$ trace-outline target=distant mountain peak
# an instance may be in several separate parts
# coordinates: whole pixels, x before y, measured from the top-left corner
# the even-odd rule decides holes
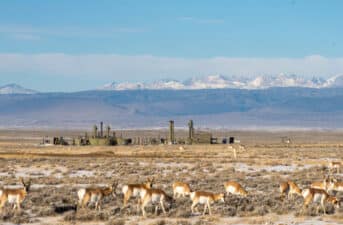
[[[25,88],[19,85],[14,83],[12,83],[2,86],[0,86],[0,94],[33,94],[37,93],[37,91],[30,89]]]
[[[339,74],[339,75],[334,76],[326,80],[325,87],[343,87],[343,74]]]
[[[152,82],[150,83],[132,83],[128,82],[120,83],[114,82],[106,85],[100,89],[107,90],[125,90],[148,89],[154,89],[158,90],[165,89],[186,90],[203,89],[219,89],[224,88],[247,89],[264,89],[274,87],[296,87],[319,88],[339,87],[343,87],[343,75],[339,75],[326,79],[318,77],[307,78],[294,74],[289,74],[281,73],[276,75],[262,75],[254,77],[225,76],[216,74],[202,77],[195,77],[182,81],[166,79]]]

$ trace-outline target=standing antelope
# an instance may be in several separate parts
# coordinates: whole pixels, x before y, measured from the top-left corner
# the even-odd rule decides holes
[[[288,182],[284,182],[280,183],[280,188],[281,198],[285,198],[284,197],[287,193],[287,198],[293,198],[293,194],[297,194],[301,196],[302,196],[302,191],[297,185],[297,184],[292,181],[286,181]]]
[[[325,202],[328,202],[332,204],[337,208],[339,208],[339,202],[337,198],[333,196],[331,196],[325,191],[320,189],[308,188],[310,189],[305,189],[302,193],[302,194],[304,198],[304,202],[303,209],[308,207],[308,205],[312,202],[316,203],[320,203],[324,212],[326,215]],[[318,213],[320,205],[317,208],[317,213]]]
[[[123,208],[125,208],[130,197],[132,196],[136,197],[139,196],[142,190],[148,189],[152,188],[154,180],[154,178],[150,179],[149,177],[146,182],[141,184],[128,184],[123,186],[122,188],[122,192],[124,195],[124,200],[123,204],[124,204]],[[139,208],[140,203],[140,199],[139,198],[137,208]]]
[[[166,214],[166,211],[164,206],[164,202],[167,201],[171,203],[172,203],[173,199],[173,198],[167,195],[163,190],[159,189],[144,189],[140,192],[141,200],[141,207],[142,213],[145,218],[146,214],[145,207],[148,203],[156,204],[155,209],[155,214],[157,214],[158,206],[159,203],[161,207],[164,214]]]
[[[28,193],[30,189],[31,182],[31,178],[26,184],[23,179],[24,178],[20,178],[20,180],[24,187],[22,188],[18,188],[12,189],[8,188],[0,189],[0,212],[7,201],[8,202],[11,204],[14,204],[13,209],[13,210],[17,208],[19,211],[21,208],[21,204],[24,200]]]
[[[328,167],[330,172],[334,170],[335,168],[336,170],[337,171],[335,172],[340,173],[340,168],[343,167],[343,163],[341,162],[335,161],[333,161],[329,163]]]
[[[194,213],[194,207],[197,206],[198,203],[201,204],[205,205],[203,215],[205,215],[206,211],[207,207],[209,211],[209,215],[212,215],[210,205],[213,203],[218,201],[225,202],[224,199],[224,195],[223,193],[215,194],[210,192],[198,191],[194,191],[196,192],[191,192],[190,197],[192,201],[191,211]]]
[[[238,195],[247,196],[248,194],[248,192],[237,182],[233,181],[229,181],[224,183],[224,187],[226,191],[227,194],[231,194]]]
[[[115,191],[117,187],[117,181],[110,186],[108,187],[93,187],[83,188],[79,189],[77,193],[78,195],[79,201],[79,205],[82,209],[84,207],[89,203],[87,202],[94,203],[95,203],[95,209],[96,209],[100,210],[101,208],[100,204],[103,197],[107,196],[112,194],[114,198],[116,195]]]
[[[327,176],[326,179],[325,177],[323,181],[320,181],[314,182],[309,186],[314,189],[318,189],[322,190],[327,191],[328,185],[329,180]]]
[[[185,195],[190,195],[191,191],[191,189],[189,185],[189,184],[183,182],[179,182],[177,181],[173,183],[173,197],[176,198],[176,197],[178,198],[182,196],[183,197],[187,196]]]

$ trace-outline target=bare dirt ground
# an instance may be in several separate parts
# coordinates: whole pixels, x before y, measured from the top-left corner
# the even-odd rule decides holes
[[[322,211],[316,212],[316,206],[312,204],[307,210],[301,212],[303,200],[299,195],[293,200],[281,200],[279,192],[279,183],[291,178],[302,188],[308,187],[312,181],[321,181],[328,172],[326,165],[331,159],[343,161],[343,132],[233,132],[229,135],[238,137],[246,148],[238,150],[238,158],[234,160],[232,149],[227,145],[185,145],[181,151],[179,145],[94,147],[60,146],[38,146],[41,137],[46,133],[42,131],[0,131],[0,185],[4,187],[13,187],[20,186],[19,177],[32,178],[32,188],[24,202],[22,211],[14,212],[8,204],[0,215],[0,224],[104,224],[109,225],[130,224],[161,224],[199,225],[206,224],[343,224],[343,208],[334,210],[331,205],[327,205],[328,215],[323,215]],[[249,191],[248,197],[226,196],[225,203],[214,204],[212,208],[214,215],[208,216],[192,215],[190,207],[192,202],[187,198],[177,199],[173,205],[167,207],[167,216],[160,212],[156,217],[152,205],[147,208],[148,216],[144,219],[136,209],[135,200],[131,198],[129,207],[121,210],[123,198],[120,192],[122,184],[143,182],[149,177],[154,177],[156,181],[154,187],[163,189],[172,196],[172,183],[176,180],[188,182],[193,190],[203,190],[217,192],[224,192],[223,183],[229,180],[237,180]],[[56,207],[64,206],[69,207],[77,203],[77,188],[93,185],[106,186],[114,181],[119,182],[117,197],[106,197],[102,202],[102,211],[95,211],[94,206],[76,211],[56,212]],[[291,137],[292,143],[289,147],[279,141],[282,136]],[[343,180],[343,173],[335,175],[339,180]],[[68,131],[68,135],[78,136],[77,132]],[[343,199],[343,193],[335,193],[339,198]],[[63,133],[50,131],[49,135]],[[227,134],[218,132],[218,135],[226,136]],[[203,211],[201,205],[198,211]]]

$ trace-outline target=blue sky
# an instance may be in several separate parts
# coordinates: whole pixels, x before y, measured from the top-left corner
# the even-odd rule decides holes
[[[343,72],[343,28],[343,1],[326,0],[240,1],[124,1],[84,1],[2,0],[0,4],[0,85],[8,83],[18,83],[24,86],[44,91],[71,91],[95,88],[112,81],[148,81],[167,78],[181,79],[212,74],[235,75],[250,75],[284,73],[299,73],[306,76],[332,76]]]

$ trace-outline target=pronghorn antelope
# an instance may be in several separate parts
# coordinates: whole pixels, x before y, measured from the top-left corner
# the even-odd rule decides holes
[[[302,192],[300,188],[297,185],[297,184],[292,181],[286,181],[288,182],[284,182],[280,183],[280,187],[281,198],[285,198],[284,197],[287,193],[287,197],[288,199],[292,197],[293,199],[293,194],[297,194],[301,196],[302,196]]]
[[[109,195],[113,194],[113,197],[117,197],[115,191],[117,187],[117,181],[110,186],[108,187],[94,187],[82,188],[78,190],[77,195],[78,193],[79,202],[79,206],[82,208],[86,206],[89,202],[91,203],[95,203],[95,209],[99,209],[100,211],[100,206],[102,198]]]
[[[123,186],[122,189],[122,193],[124,194],[124,198],[123,202],[124,206],[123,207],[125,208],[129,199],[132,196],[136,197],[139,196],[142,190],[153,188],[152,187],[154,180],[154,178],[150,179],[149,177],[146,182],[141,184],[128,184]],[[137,207],[139,207],[140,203],[140,199],[139,198]]]
[[[210,205],[215,202],[220,201],[224,202],[224,195],[223,193],[215,194],[210,192],[198,191],[194,191],[196,192],[191,192],[190,197],[192,201],[191,211],[194,213],[194,207],[198,206],[197,205],[197,204],[201,204],[205,205],[203,215],[205,215],[207,207],[210,215],[212,215]]]
[[[163,190],[159,189],[144,189],[140,192],[141,200],[141,207],[142,213],[144,217],[146,216],[145,207],[147,204],[151,202],[153,204],[155,204],[155,214],[157,214],[158,206],[159,203],[161,207],[164,214],[166,214],[166,211],[164,206],[164,202],[167,201],[171,203],[172,203],[173,199],[173,198],[167,195]]]
[[[16,207],[19,211],[21,208],[21,203],[23,202],[29,191],[30,190],[31,180],[29,180],[26,184],[23,179],[24,178],[20,178],[20,180],[22,183],[24,187],[22,188],[10,189],[8,188],[0,189],[0,209],[1,211],[6,202],[8,202],[12,204],[14,204],[13,209],[16,209]]]
[[[227,194],[231,194],[238,195],[247,196],[248,194],[248,192],[237,182],[233,181],[229,181],[224,183],[224,187],[226,191]]]
[[[187,196],[185,195],[190,195],[191,191],[189,184],[183,182],[179,182],[177,181],[173,183],[173,197],[176,198],[176,197],[178,198],[182,196],[183,197]]]
[[[323,190],[327,191],[328,186],[328,182],[329,180],[326,176],[326,179],[325,177],[323,181],[321,181],[313,182],[310,186],[310,188]]]
[[[343,167],[343,163],[341,162],[335,161],[333,161],[329,163],[328,167],[330,172],[334,170],[336,170],[337,173],[340,173],[340,168]]]
[[[331,190],[336,191],[343,192],[343,182],[339,182],[335,179],[330,179],[329,183],[328,184],[328,191],[333,191]]]
[[[326,214],[325,203],[326,202],[328,202],[332,204],[337,208],[339,208],[339,202],[337,198],[333,196],[330,196],[326,191],[319,189],[310,188],[308,189],[303,190],[302,194],[304,198],[304,202],[303,209],[308,207],[307,206],[312,202],[316,203],[320,203],[322,207],[324,214]],[[317,213],[318,213],[320,205],[317,208]]]

